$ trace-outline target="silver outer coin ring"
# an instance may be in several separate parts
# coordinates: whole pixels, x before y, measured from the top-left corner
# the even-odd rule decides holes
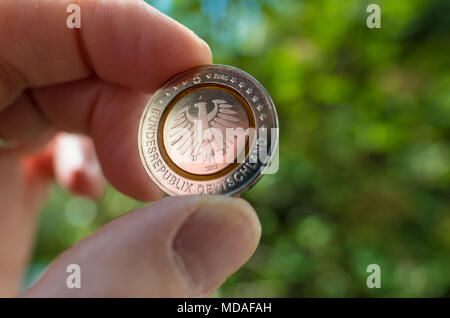
[[[171,79],[160,89],[154,93],[143,111],[139,125],[138,138],[138,144],[141,161],[149,177],[165,192],[170,195],[211,194],[239,195],[248,189],[257,182],[268,168],[276,152],[278,145],[278,119],[274,104],[270,96],[261,84],[246,72],[231,66],[212,64],[197,67],[186,71],[177,75]],[[248,119],[257,131],[265,128],[267,135],[267,152],[269,160],[255,162],[248,159],[258,153],[258,147],[255,139],[249,143],[244,162],[234,164],[219,173],[203,176],[186,174],[168,158],[162,138],[162,128],[170,107],[174,105],[175,101],[180,94],[187,94],[198,87],[219,87],[234,94],[247,105],[240,105],[247,108]]]

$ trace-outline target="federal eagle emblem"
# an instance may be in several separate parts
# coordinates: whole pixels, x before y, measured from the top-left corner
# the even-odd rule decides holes
[[[208,111],[208,103],[203,101],[198,102],[193,105],[187,105],[181,108],[174,119],[170,132],[170,143],[172,147],[182,155],[190,155],[192,161],[197,161],[199,155],[203,154],[203,160],[210,162],[213,160],[216,154],[220,154],[224,155],[229,147],[234,142],[226,136],[226,128],[239,128],[235,123],[240,121],[237,117],[237,112],[233,110],[233,106],[222,99],[213,99],[211,102],[213,106],[212,110]],[[217,128],[221,133],[223,138],[216,138],[212,128]]]

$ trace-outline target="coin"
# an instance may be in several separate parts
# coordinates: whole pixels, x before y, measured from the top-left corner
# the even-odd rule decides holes
[[[165,192],[170,195],[205,194],[216,194],[237,195],[247,190],[266,172],[275,155],[278,144],[278,120],[274,104],[268,93],[258,81],[242,70],[227,65],[204,65],[181,73],[169,80],[163,87],[153,94],[142,114],[139,127],[138,142],[141,161],[149,177]]]

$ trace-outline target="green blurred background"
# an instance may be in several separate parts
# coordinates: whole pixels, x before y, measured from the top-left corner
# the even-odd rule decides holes
[[[224,0],[174,1],[148,1],[154,6],[189,27],[208,42],[213,52],[215,63],[233,65],[250,73],[267,88],[277,107],[280,125],[280,169],[277,174],[265,176],[258,184],[244,195],[255,207],[261,219],[263,232],[260,246],[251,261],[230,278],[215,295],[220,296],[294,297],[375,296],[450,296],[450,13],[450,1],[402,0],[328,0],[280,1]],[[56,186],[41,218],[37,244],[25,284],[30,284],[59,253],[113,218],[142,205],[111,189],[97,202],[72,196]],[[375,2],[381,6],[381,29],[368,29],[366,6]],[[366,267],[373,263],[381,265],[381,289],[368,289]]]

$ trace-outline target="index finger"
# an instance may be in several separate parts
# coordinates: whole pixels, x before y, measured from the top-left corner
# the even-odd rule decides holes
[[[151,93],[169,78],[182,71],[198,65],[211,63],[211,53],[208,46],[190,30],[141,1],[133,0],[79,0],[82,22],[79,31],[66,28],[66,8],[70,1],[34,0],[1,0],[0,5],[0,71],[0,109],[9,105],[8,109],[0,113],[0,134],[13,138],[28,133],[33,137],[48,126],[55,126],[59,129],[86,133],[93,137],[104,174],[115,187],[127,194],[143,200],[154,198],[156,192],[140,162],[137,146],[137,130],[139,118],[148,96],[136,90]],[[33,88],[26,94],[21,94],[26,87]]]
[[[208,46],[189,29],[140,0],[78,0],[82,27],[71,29],[66,24],[69,14],[65,10],[74,1],[66,0],[1,0],[0,8],[0,109],[16,99],[26,87],[39,87],[86,78],[93,75],[105,81],[148,92],[155,90],[169,77],[181,71],[200,64],[211,63],[211,53]]]

